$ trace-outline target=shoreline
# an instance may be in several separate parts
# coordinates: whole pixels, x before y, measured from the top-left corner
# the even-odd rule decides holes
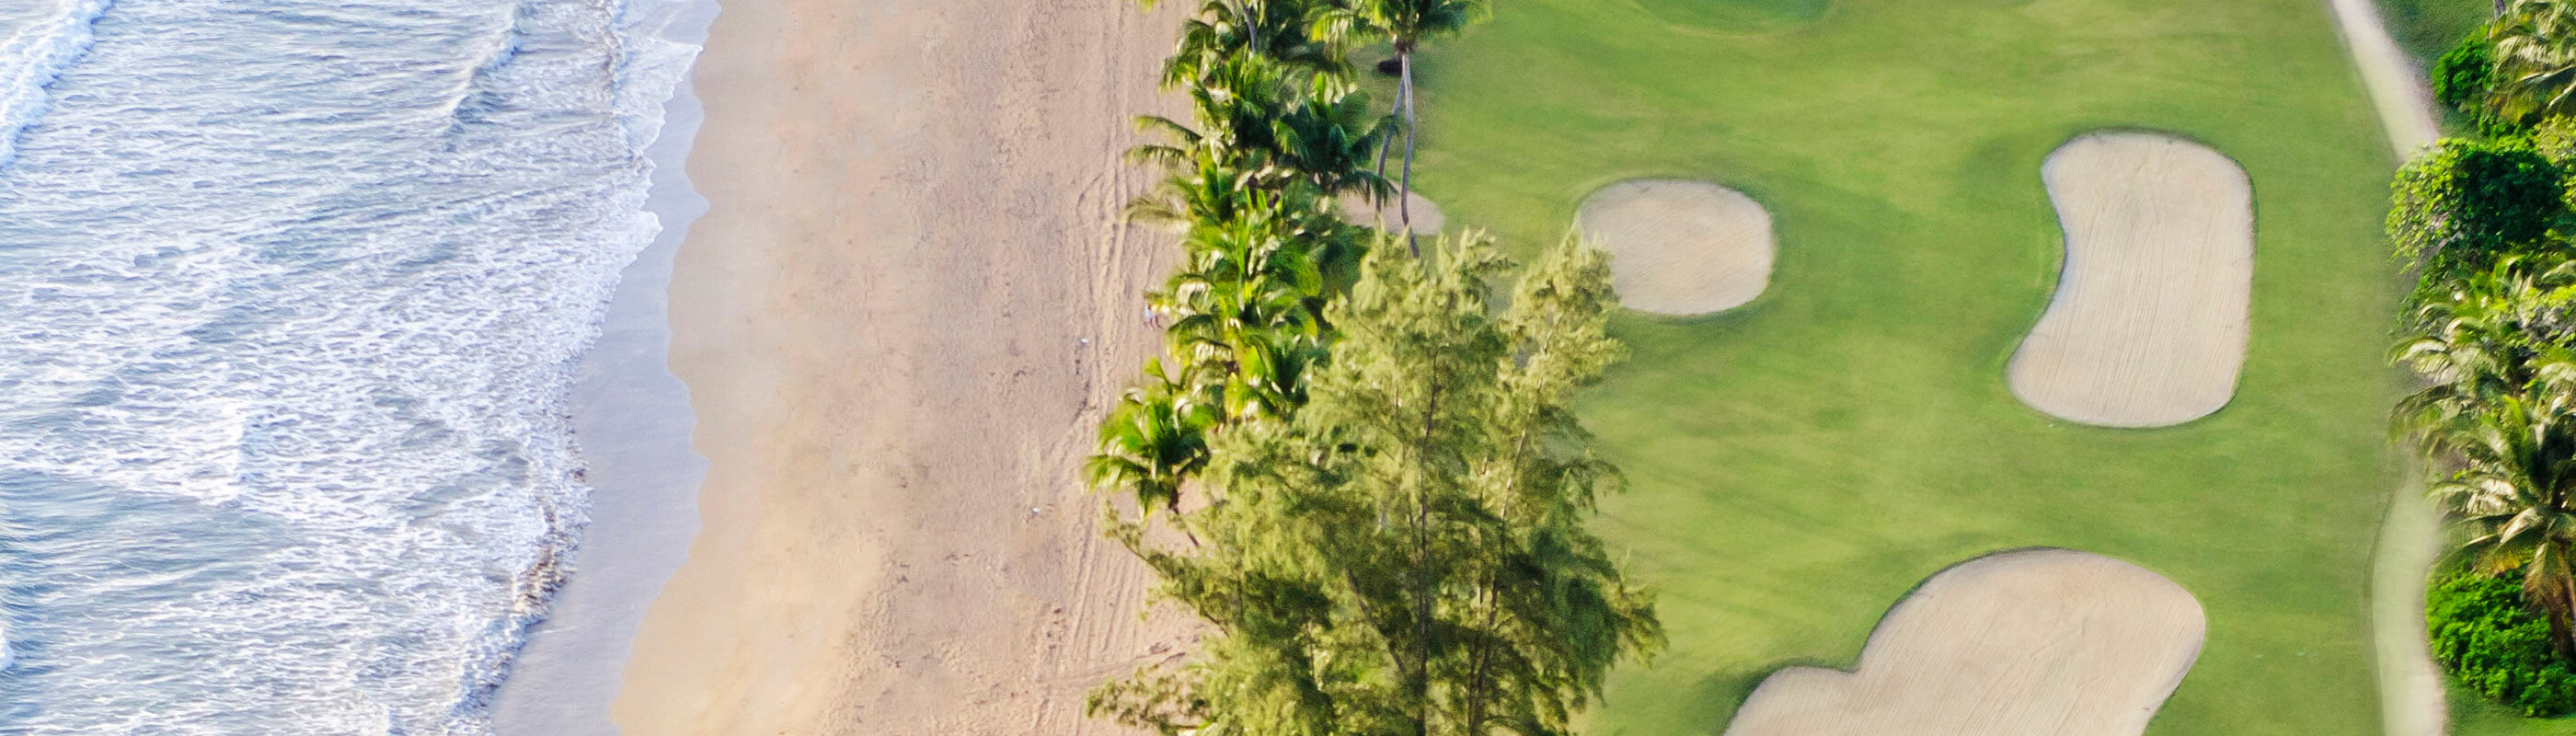
[[[691,78],[707,113],[686,169],[709,208],[677,251],[670,289],[671,371],[685,382],[697,420],[691,446],[709,462],[687,558],[645,612],[611,715],[626,734],[1111,732],[1081,715],[1084,692],[1106,676],[1176,652],[1183,629],[1142,618],[1144,569],[1095,530],[1097,503],[1076,477],[1099,413],[1131,379],[1158,335],[1137,318],[1144,289],[1170,257],[1162,237],[1117,224],[1118,208],[1155,179],[1118,160],[1136,138],[1126,120],[1164,104],[1153,81],[1178,16],[1139,14],[1127,0],[1084,0],[1034,7],[1009,0],[899,0],[857,7],[820,0],[730,4],[712,26]]]
[[[588,523],[566,556],[569,571],[545,607],[545,617],[529,626],[488,705],[492,729],[501,736],[613,736],[619,732],[607,717],[644,610],[678,565],[699,524],[694,498],[708,464],[688,447],[695,420],[685,385],[669,370],[668,292],[673,261],[691,226],[708,208],[689,180],[685,163],[705,117],[691,72],[682,75],[662,109],[660,132],[642,151],[653,164],[644,209],[656,217],[661,231],[624,269],[601,322],[600,333],[580,359],[568,399],[576,450],[589,487]],[[709,26],[721,11],[718,0],[674,2],[654,39],[702,50]]]

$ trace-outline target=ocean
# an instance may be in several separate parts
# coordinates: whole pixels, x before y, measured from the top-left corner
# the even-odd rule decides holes
[[[489,734],[488,700],[561,578],[590,506],[567,397],[624,268],[662,229],[645,202],[663,110],[696,49],[660,36],[681,0],[0,0],[0,643],[0,734]]]

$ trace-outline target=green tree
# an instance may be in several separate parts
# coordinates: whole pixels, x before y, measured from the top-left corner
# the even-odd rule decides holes
[[[1220,417],[1214,407],[1195,387],[1195,380],[1166,374],[1159,361],[1148,361],[1146,383],[1127,390],[1099,429],[1100,453],[1089,458],[1085,464],[1086,477],[1096,490],[1127,490],[1146,514],[1162,509],[1178,512],[1184,482],[1206,464],[1208,456],[1208,434]]]
[[[2576,364],[2568,349],[2570,307],[2576,300],[2570,277],[2576,268],[2564,265],[2533,276],[2519,259],[2507,257],[2485,274],[2460,282],[2442,301],[2420,306],[2418,323],[2427,326],[2427,333],[2402,344],[2396,353],[2427,385],[2400,403],[2397,426],[2417,439],[2437,477],[2428,492],[2447,517],[2475,534],[2462,548],[2490,573],[2520,570],[2529,601],[2547,614],[2553,646],[2561,656],[2576,655],[2570,616],[2576,616],[2576,577],[2567,555],[2576,550],[2576,428]]]
[[[2437,59],[2429,75],[2431,89],[2437,101],[2447,108],[2466,113],[2483,106],[2485,97],[2491,91],[2494,68],[2493,46],[2485,31],[2481,30],[2462,37],[2454,47]]]
[[[1278,119],[1273,137],[1278,143],[1280,164],[1320,191],[1330,195],[1361,194],[1377,200],[1391,192],[1392,184],[1366,167],[1373,150],[1379,150],[1393,137],[1399,127],[1391,116],[1373,115],[1366,94],[1339,92],[1331,87],[1338,82],[1319,76],[1308,83],[1312,86],[1300,103]]]
[[[2439,576],[2427,593],[2428,638],[2435,658],[2448,668],[2460,685],[2535,717],[2554,717],[2576,708],[2576,671],[2571,671],[2569,662],[2553,655],[2548,625],[2527,600],[2520,574],[2491,575],[2472,570],[2454,570]]]
[[[2489,572],[2522,571],[2525,597],[2546,615],[2552,646],[2561,658],[2576,656],[2576,571],[2569,556],[2576,553],[2576,393],[2559,386],[2529,394],[2497,397],[2439,428],[2432,446],[2458,458],[2458,470],[2427,489],[2440,509],[2477,535],[2461,547]]]
[[[2576,283],[2576,269],[2565,265],[2534,275],[2520,258],[2508,257],[2483,274],[2459,283],[2439,300],[2419,305],[2411,322],[2424,332],[2400,343],[2392,360],[2411,368],[2423,385],[2397,404],[2398,427],[2432,428],[2496,399],[2525,392],[2537,378],[2536,371],[2569,332],[2570,307],[2576,296],[2567,286]]]
[[[2491,103],[2495,90],[2495,72],[2494,45],[2486,28],[2482,27],[2461,38],[2454,47],[2436,60],[2429,71],[2431,91],[2439,104],[2455,112],[2477,130],[2488,136],[2510,135],[2518,131],[2521,126],[2502,117]]]
[[[1160,116],[1142,116],[1137,119],[1140,129],[1161,133],[1171,142],[1138,146],[1129,152],[1130,161],[1176,168],[1198,161],[1209,161],[1241,170],[1250,176],[1262,177],[1274,174],[1267,169],[1276,162],[1281,148],[1277,135],[1280,123],[1300,103],[1288,69],[1276,61],[1257,55],[1241,55],[1218,61],[1185,87],[1195,126]]]
[[[2499,14],[2489,31],[2495,61],[2493,107],[2506,120],[2526,120],[2535,116],[2557,116],[2576,111],[2576,0],[2513,0]]]
[[[2398,257],[2419,267],[2425,283],[2418,296],[2438,295],[2448,284],[2490,268],[2501,257],[2555,249],[2548,241],[2552,230],[2566,215],[2566,169],[2521,140],[2474,140],[2453,138],[2444,140],[2400,170],[2393,184],[2393,206],[2386,225]]]
[[[1400,223],[1415,254],[1419,255],[1418,242],[1412,233],[1409,204],[1418,117],[1414,83],[1413,56],[1421,43],[1435,37],[1459,33],[1486,11],[1485,0],[1345,0],[1317,11],[1314,36],[1328,38],[1346,38],[1363,34],[1384,36],[1391,44],[1399,65],[1399,88],[1396,105],[1404,119],[1405,157],[1399,188]]]
[[[1312,36],[1308,20],[1319,6],[1319,0],[1203,0],[1185,23],[1175,53],[1166,60],[1163,82],[1168,87],[1190,86],[1207,70],[1231,59],[1249,56],[1264,57],[1329,76],[1348,76],[1348,65],[1339,42]],[[1140,6],[1149,11],[1159,4],[1158,0],[1139,0]]]
[[[1318,309],[1326,288],[1323,265],[1309,247],[1318,240],[1301,225],[1337,226],[1319,215],[1301,218],[1272,195],[1256,193],[1237,219],[1202,224],[1190,230],[1184,242],[1186,263],[1161,290],[1147,294],[1150,307],[1171,322],[1167,328],[1173,350],[1220,398],[1228,420],[1280,417],[1304,400],[1307,367],[1322,359],[1326,337]]]
[[[1430,264],[1384,247],[1373,249],[1360,284],[1330,312],[1342,335],[1306,403],[1289,421],[1246,424],[1219,434],[1205,478],[1214,499],[1181,522],[1204,542],[1184,552],[1149,545],[1143,523],[1116,519],[1111,532],[1159,573],[1158,594],[1194,612],[1208,627],[1198,654],[1180,665],[1149,668],[1094,691],[1092,713],[1169,734],[1401,736],[1568,733],[1570,718],[1592,700],[1615,662],[1649,652],[1662,641],[1649,596],[1628,583],[1602,544],[1585,529],[1596,496],[1616,483],[1616,470],[1600,460],[1567,405],[1570,392],[1595,380],[1621,353],[1602,327],[1613,305],[1602,255],[1568,241],[1524,276],[1508,308],[1496,313],[1494,285],[1509,265],[1483,239],[1441,240]]]

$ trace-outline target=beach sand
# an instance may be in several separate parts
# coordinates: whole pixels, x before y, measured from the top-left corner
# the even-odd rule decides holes
[[[1096,534],[1097,504],[1075,475],[1098,415],[1155,344],[1139,294],[1169,263],[1164,235],[1114,225],[1117,209],[1153,177],[1117,159],[1136,139],[1128,118],[1167,105],[1152,86],[1177,19],[1141,15],[1128,0],[728,0],[694,73],[707,114],[687,171],[710,205],[679,253],[671,288],[672,370],[687,383],[698,420],[693,445],[712,463],[699,499],[703,525],[684,563],[646,615],[612,715],[627,735],[1108,733],[1116,729],[1081,719],[1083,693],[1103,678],[1181,651],[1184,630],[1168,619],[1142,621],[1143,568]]]

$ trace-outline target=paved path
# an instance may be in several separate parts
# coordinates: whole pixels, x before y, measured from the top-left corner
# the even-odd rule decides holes
[[[2415,485],[2410,483],[2396,491],[2374,556],[2372,613],[2385,733],[2389,736],[2441,736],[2447,731],[2447,706],[2439,672],[2430,658],[2423,612],[2426,572],[2440,551],[2439,522]],[[2373,0],[2329,0],[2335,19],[2386,130],[2393,151],[2403,160],[2438,139],[2439,130],[2431,96],[2415,63],[2391,38]]]
[[[2329,0],[2339,31],[2352,52],[2366,88],[2385,127],[2393,150],[2402,158],[2438,139],[2439,130],[2431,96],[2414,61],[2392,40],[2373,0]]]

